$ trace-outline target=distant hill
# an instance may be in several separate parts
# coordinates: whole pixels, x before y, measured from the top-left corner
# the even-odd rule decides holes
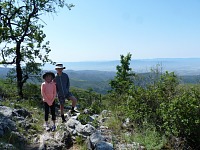
[[[107,92],[110,88],[109,84],[108,84],[111,79],[113,79],[116,73],[115,72],[107,71],[103,71],[85,70],[76,71],[72,70],[64,70],[68,75],[70,79],[70,83],[72,87],[80,88],[84,89],[88,90],[87,89],[91,88],[96,92],[103,94],[107,93]],[[6,78],[7,73],[9,70],[9,68],[4,68],[0,67],[0,78]],[[55,70],[51,70],[55,73],[57,72]],[[38,84],[40,84],[39,82]]]
[[[10,68],[8,68],[0,67],[0,78],[5,78]]]
[[[96,92],[104,94],[110,89],[109,82],[112,78],[113,79],[116,74],[116,65],[120,65],[120,61],[115,60],[117,61],[95,62],[63,62],[64,66],[67,68],[63,71],[68,73],[70,80],[71,86],[84,89],[88,89],[91,88]],[[166,71],[166,70],[170,72],[173,71],[180,77],[181,81],[181,83],[200,83],[200,58],[195,58],[197,59],[191,58],[192,59],[188,58],[184,59],[154,59],[136,60],[132,60],[130,65],[133,70],[134,71],[138,74],[148,76],[148,72],[150,72],[151,68],[155,68],[158,64],[162,66],[162,71]],[[0,78],[5,78],[9,68],[1,68],[0,66]],[[48,70],[52,70],[54,73],[56,72],[53,65],[47,65],[44,67],[44,71]]]
[[[162,67],[162,71],[165,71],[174,72],[179,75],[200,75],[200,58],[159,58],[157,59],[136,59],[131,61],[130,66],[134,72],[140,73],[144,73],[149,72],[152,68],[156,68],[157,65],[160,65]],[[116,66],[121,64],[119,60],[114,60],[116,61],[98,61],[78,62],[59,62],[64,64],[68,70],[76,70],[74,71],[83,70],[89,70],[108,71],[116,71]],[[54,70],[54,66],[49,64],[48,64],[43,68],[46,70]]]

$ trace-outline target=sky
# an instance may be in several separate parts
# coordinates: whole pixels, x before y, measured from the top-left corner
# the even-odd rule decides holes
[[[132,59],[143,59],[166,58],[195,58],[200,57],[200,0],[72,0],[68,0],[68,3],[72,3],[76,6],[72,10],[62,9],[55,15],[44,16],[43,20],[46,24],[44,30],[46,34],[46,40],[50,41],[51,50],[50,57],[53,61],[60,62],[70,62],[93,61],[101,61],[120,60],[120,54],[125,56],[130,52],[132,55]]]

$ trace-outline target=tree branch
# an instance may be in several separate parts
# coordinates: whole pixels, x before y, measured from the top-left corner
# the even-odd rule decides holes
[[[0,63],[1,64],[14,64],[16,59],[16,55],[11,62],[6,62],[6,60],[4,54],[4,49],[6,48],[6,44],[1,50],[1,55],[3,59]]]
[[[34,13],[35,15],[38,11],[37,7],[34,0],[33,4],[33,8],[34,7],[32,12],[29,14],[28,19],[26,22],[26,27],[24,31],[24,33],[21,38],[20,41],[20,42],[24,42],[23,41],[28,31],[29,26],[31,19],[34,15]]]

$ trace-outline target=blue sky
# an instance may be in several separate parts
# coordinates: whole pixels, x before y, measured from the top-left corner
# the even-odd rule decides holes
[[[45,16],[43,20],[47,23],[43,31],[47,34],[46,40],[50,40],[50,45],[52,50],[50,54],[50,58],[58,62],[96,61],[113,60],[119,60],[121,55],[126,55],[129,51],[132,55],[132,59],[142,59],[165,58],[177,58],[200,57],[200,0],[72,0],[74,1],[67,1],[74,4],[75,6],[72,10],[62,9],[55,16]]]

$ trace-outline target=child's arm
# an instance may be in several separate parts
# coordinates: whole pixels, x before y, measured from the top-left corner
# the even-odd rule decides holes
[[[54,85],[54,98],[55,98],[57,94],[56,85],[55,83]]]
[[[53,84],[53,91],[52,104],[54,100],[55,100],[57,92],[56,89],[56,84]]]
[[[45,85],[43,83],[41,86],[41,94],[43,98],[43,102],[44,101],[48,99],[45,93]]]
[[[53,103],[56,97],[56,93],[57,95],[56,90],[56,85],[54,83],[52,87],[53,89],[53,94],[52,98],[48,103],[50,107]]]

